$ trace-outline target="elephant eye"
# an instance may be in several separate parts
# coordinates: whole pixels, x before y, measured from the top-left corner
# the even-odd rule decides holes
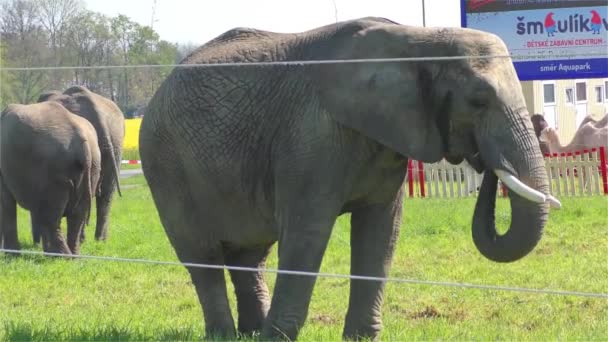
[[[488,102],[486,99],[480,98],[472,98],[467,102],[474,108],[480,110],[486,109],[488,106]]]

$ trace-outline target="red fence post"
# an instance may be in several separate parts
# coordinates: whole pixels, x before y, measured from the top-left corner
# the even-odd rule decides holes
[[[421,197],[425,198],[425,188],[424,169],[423,163],[422,161],[418,161],[418,165],[419,181],[420,187]]]
[[[414,190],[413,171],[413,160],[410,159],[408,160],[407,173],[409,188],[409,197],[414,197]]]
[[[606,151],[604,146],[599,147],[600,159],[600,166],[603,184],[603,191],[605,195],[608,195],[608,180],[606,160]]]

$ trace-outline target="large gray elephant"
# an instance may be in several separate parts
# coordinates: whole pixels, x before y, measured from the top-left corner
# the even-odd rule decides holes
[[[70,112],[58,103],[52,101],[27,105],[10,105],[1,113],[0,124],[0,245],[7,249],[20,250],[17,232],[16,203],[30,211],[32,223],[41,234],[44,251],[53,253],[78,254],[80,242],[79,236],[88,222],[92,200],[98,188],[101,157],[94,127],[86,120]],[[67,244],[62,234],[60,227],[62,217],[67,217]]]
[[[509,263],[525,256],[538,244],[548,215],[549,203],[560,204],[548,194],[548,180],[512,60],[505,58],[477,58],[483,55],[509,55],[504,43],[494,35],[470,29],[409,27],[381,18],[361,18],[295,34],[282,34],[244,28],[230,30],[194,51],[181,64],[209,64],[175,68],[151,99],[140,129],[140,150],[143,169],[166,232],[181,262],[262,267],[272,245],[278,241],[278,261],[280,270],[318,272],[336,216],[351,212],[351,274],[386,278],[388,274],[401,220],[403,186],[408,158],[431,163],[445,158],[455,164],[465,159],[480,172],[486,170],[473,218],[472,233],[476,248],[489,260]],[[304,323],[316,277],[278,274],[272,302],[261,272],[230,271],[238,305],[238,330],[243,333],[261,330],[262,338],[296,338]],[[188,267],[204,313],[207,334],[234,336],[235,328],[226,293],[223,270]],[[352,280],[343,334],[345,338],[376,337],[380,331],[384,282]],[[496,232],[494,218],[497,175],[511,188],[512,222],[509,231],[502,235]],[[473,55],[473,59],[364,62],[224,65],[214,63],[303,61],[411,57],[440,57]]]
[[[95,234],[96,240],[106,240],[109,222],[109,214],[113,195],[116,189],[120,196],[119,176],[125,130],[124,116],[121,110],[113,101],[95,93],[82,86],[74,86],[69,88],[62,93],[56,90],[52,90],[42,94],[37,102],[52,101],[60,103],[68,110],[87,119],[94,126],[97,133],[101,155],[101,177],[100,191],[96,197],[97,219]],[[37,235],[34,231],[34,242],[38,242]]]

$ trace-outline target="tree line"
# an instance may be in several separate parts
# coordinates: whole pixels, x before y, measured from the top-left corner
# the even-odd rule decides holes
[[[160,39],[152,27],[139,24],[123,14],[113,17],[87,10],[84,0],[0,0],[0,62],[3,67],[44,67],[134,65],[157,65],[177,63],[194,48],[191,44],[180,45]],[[63,90],[72,85],[81,85],[116,102],[127,116],[144,106],[170,71],[172,67],[142,68],[28,70],[24,71],[3,71],[0,75],[0,104],[2,108],[9,103],[34,103],[41,93],[52,89]]]

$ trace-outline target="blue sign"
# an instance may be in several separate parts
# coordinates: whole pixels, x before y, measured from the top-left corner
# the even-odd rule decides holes
[[[461,22],[462,26],[494,33],[504,41],[511,55],[520,80],[536,80],[608,77],[608,0],[465,0],[461,0]]]

